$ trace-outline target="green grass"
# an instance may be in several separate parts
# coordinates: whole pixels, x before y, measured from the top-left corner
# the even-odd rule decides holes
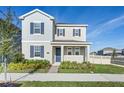
[[[24,82],[20,82],[18,83],[22,86],[20,87],[124,87],[124,82],[64,82],[62,81],[58,82],[60,81],[54,82],[50,81],[52,82],[47,82],[33,81],[26,81]]]
[[[95,68],[94,73],[105,73],[118,74],[124,74],[124,67],[122,67],[111,65],[95,65]]]
[[[115,74],[124,74],[124,67],[122,67],[111,65],[104,65],[98,64],[94,64],[95,67],[93,71],[95,73],[102,73]],[[59,73],[90,73],[92,72],[87,69],[82,70],[76,69],[60,69],[59,67]]]

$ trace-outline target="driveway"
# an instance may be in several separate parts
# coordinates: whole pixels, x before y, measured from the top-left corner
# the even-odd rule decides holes
[[[8,73],[8,81],[12,80],[13,81],[103,81],[110,82],[108,81],[117,82],[124,82],[124,74],[73,74],[57,73],[35,73],[31,74],[27,73]],[[2,72],[0,75],[0,81],[3,81],[4,79],[4,75]]]

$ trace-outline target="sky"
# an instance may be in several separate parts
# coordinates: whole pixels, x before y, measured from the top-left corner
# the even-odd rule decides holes
[[[19,16],[20,16],[36,8],[41,10],[55,17],[55,21],[58,23],[75,23],[88,24],[87,33],[87,41],[91,42],[92,43],[91,47],[91,51],[97,51],[103,49],[101,48],[110,47],[121,49],[124,48],[124,7],[118,6],[81,6],[44,6],[19,6],[17,7],[12,7],[13,11],[15,11],[16,15]],[[0,10],[5,12],[7,7],[3,6],[5,7],[0,7]],[[1,14],[0,16],[1,18]]]

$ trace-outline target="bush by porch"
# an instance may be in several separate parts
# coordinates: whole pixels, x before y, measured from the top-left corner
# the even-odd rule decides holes
[[[78,63],[76,62],[64,61],[66,62],[62,62],[60,66],[59,65],[59,69],[58,72],[61,73],[101,73],[116,74],[124,74],[124,67],[120,67],[112,65],[108,65],[98,64],[92,64],[89,62]]]

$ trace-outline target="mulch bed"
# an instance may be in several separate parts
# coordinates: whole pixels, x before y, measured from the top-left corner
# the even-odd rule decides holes
[[[6,83],[0,83],[0,87],[19,87],[21,84],[16,83],[12,82],[8,82]]]

